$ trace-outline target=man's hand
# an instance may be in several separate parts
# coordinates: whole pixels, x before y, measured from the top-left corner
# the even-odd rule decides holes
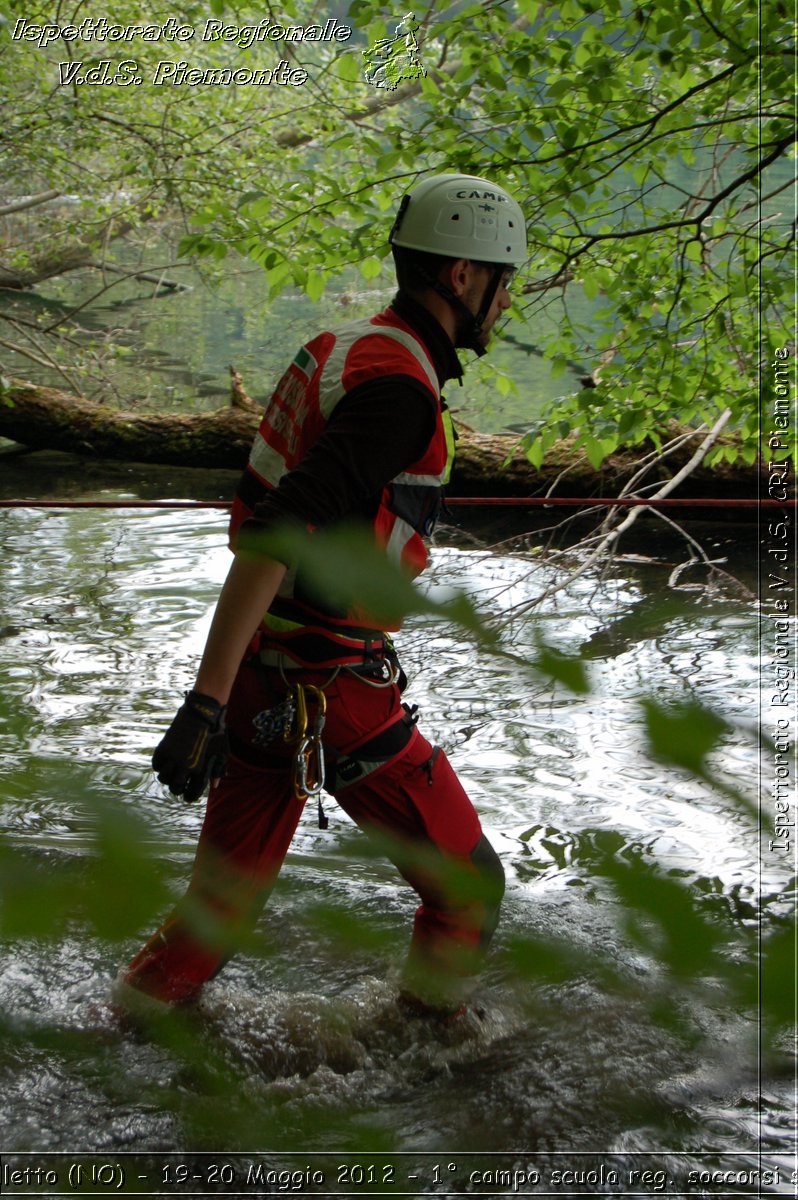
[[[187,802],[193,802],[201,796],[210,781],[224,774],[228,750],[224,719],[226,709],[212,697],[193,691],[186,694],[185,702],[178,711],[169,729],[153,755],[152,764],[160,782],[165,783],[173,794],[184,795]]]

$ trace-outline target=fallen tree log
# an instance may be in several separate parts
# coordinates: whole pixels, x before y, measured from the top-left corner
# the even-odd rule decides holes
[[[18,265],[0,259],[0,287],[11,290],[24,290],[57,276],[89,266],[98,249],[94,241],[77,241],[71,244],[55,246],[32,254],[25,265]]]
[[[240,468],[246,463],[250,446],[259,422],[258,408],[236,404],[213,412],[185,414],[123,411],[54,389],[15,380],[0,398],[0,435],[32,449],[59,450],[100,459],[201,467]]]
[[[110,240],[122,238],[134,228],[134,220],[116,213],[96,228],[90,226],[84,233],[69,236],[49,235],[36,239],[34,248],[27,252],[22,262],[15,262],[13,255],[9,258],[7,248],[0,242],[0,287],[13,291],[30,289],[50,279],[72,271],[101,265],[95,261],[97,255]],[[37,204],[59,197],[57,191],[54,196],[50,193],[42,193],[33,199]]]
[[[122,411],[53,389],[15,380],[0,396],[0,436],[30,449],[64,451],[100,460],[239,470],[245,465],[262,410],[246,394],[239,376],[231,367],[232,387],[230,406],[210,412],[185,414]],[[540,496],[548,494],[578,497],[616,496],[639,462],[643,450],[620,452],[610,456],[598,471],[590,467],[584,455],[567,442],[555,446],[540,469],[533,468],[518,448],[518,439],[512,435],[480,433],[462,426],[459,430],[455,471],[448,491],[451,496]],[[712,470],[700,465],[678,489],[680,498],[756,498],[760,481],[758,468],[725,464]],[[685,442],[685,447],[662,462],[645,478],[648,485],[671,477],[689,458],[697,443]]]

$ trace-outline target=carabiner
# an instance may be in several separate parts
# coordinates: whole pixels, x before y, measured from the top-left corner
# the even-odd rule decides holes
[[[314,736],[316,736],[315,730],[318,730],[318,735],[320,735],[326,716],[326,698],[324,693],[321,689],[314,685],[306,685],[304,690],[312,695],[315,699],[317,707],[317,712],[314,724]]]
[[[313,685],[297,685],[297,726],[295,734],[298,740],[295,762],[294,777],[294,790],[298,798],[318,797],[323,789],[325,778],[324,754],[321,738],[326,716],[326,699],[322,690]],[[316,703],[316,715],[313,722],[312,731],[308,736],[307,703],[305,692],[311,693]]]
[[[291,688],[291,693],[295,706],[294,718],[292,722],[286,724],[283,734],[284,741],[289,742],[296,740],[301,742],[305,739],[307,731],[307,707],[304,688],[298,683]]]
[[[295,790],[298,798],[318,797],[323,790],[325,779],[325,769],[323,752],[320,743],[312,738],[307,738],[299,745],[295,765]]]

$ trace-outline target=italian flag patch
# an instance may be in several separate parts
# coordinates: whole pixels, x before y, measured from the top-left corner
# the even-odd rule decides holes
[[[299,350],[292,363],[307,379],[311,379],[318,365],[316,361],[310,353],[304,347]]]

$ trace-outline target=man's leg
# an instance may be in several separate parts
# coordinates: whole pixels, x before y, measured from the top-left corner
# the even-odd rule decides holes
[[[225,776],[211,788],[189,887],[182,901],[121,974],[117,991],[121,999],[127,987],[167,1003],[183,1003],[194,999],[204,982],[217,973],[236,950],[236,943],[250,931],[278,875],[305,804],[296,798],[292,788],[290,750],[285,745],[277,748],[286,766],[269,751],[256,746],[252,717],[285,698],[285,687],[279,680],[270,682],[250,664],[241,669],[229,704],[228,721],[233,752]]]
[[[225,777],[212,788],[189,887],[178,906],[122,973],[120,982],[167,1003],[184,1003],[195,998],[203,983],[216,974],[236,950],[238,941],[249,932],[274,885],[304,805],[293,796],[286,772],[260,770],[233,760]]]
[[[434,1007],[457,1008],[467,992],[469,979],[479,970],[496,925],[504,889],[504,874],[501,863],[484,835],[476,812],[444,753],[433,746],[414,728],[404,749],[356,782],[336,789],[336,801],[395,864],[423,901],[416,913],[410,952],[404,974],[403,990]],[[349,714],[374,706],[376,698],[360,680],[349,678],[340,685]],[[386,704],[393,703],[395,713],[403,712],[397,694],[391,703],[387,695],[380,699],[378,716],[385,722]],[[357,759],[357,748],[346,747],[346,754]],[[368,758],[368,740],[362,746]]]

